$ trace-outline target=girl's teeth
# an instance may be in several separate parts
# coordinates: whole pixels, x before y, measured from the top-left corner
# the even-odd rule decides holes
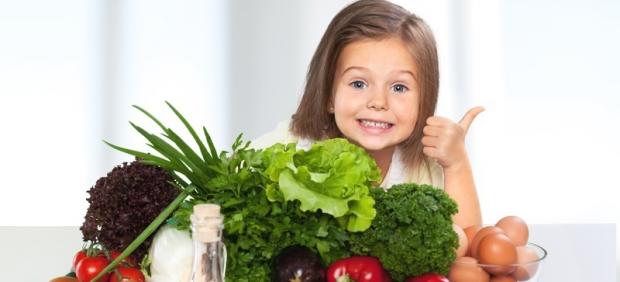
[[[389,124],[388,123],[380,122],[370,121],[366,120],[362,120],[362,124],[365,126],[370,127],[384,128],[388,128],[389,126]]]

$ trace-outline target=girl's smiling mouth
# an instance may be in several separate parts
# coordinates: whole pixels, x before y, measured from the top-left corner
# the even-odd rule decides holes
[[[382,133],[392,128],[395,124],[383,121],[382,121],[367,119],[357,119],[358,124],[366,131],[370,132],[371,133]]]

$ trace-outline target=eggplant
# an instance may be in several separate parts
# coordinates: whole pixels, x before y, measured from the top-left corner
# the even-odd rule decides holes
[[[314,252],[308,248],[296,245],[284,248],[274,259],[272,273],[272,282],[325,282],[325,270],[322,262],[319,256]]]

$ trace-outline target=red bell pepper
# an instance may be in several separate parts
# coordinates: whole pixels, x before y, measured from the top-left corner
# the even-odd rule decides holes
[[[330,265],[327,271],[327,282],[345,282],[349,281],[364,282],[388,282],[392,280],[382,266],[380,262],[377,258],[368,256],[354,256],[348,258],[342,259],[335,262]]]
[[[406,282],[449,282],[449,280],[444,276],[439,274],[433,273],[426,273],[419,276],[407,278]]]

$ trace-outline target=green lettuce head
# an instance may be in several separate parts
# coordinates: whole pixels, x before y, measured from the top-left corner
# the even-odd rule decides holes
[[[300,210],[316,212],[320,210],[337,218],[341,224],[345,225],[348,231],[357,232],[368,229],[376,215],[373,198],[369,194],[369,188],[381,179],[380,171],[373,158],[368,155],[364,149],[350,143],[346,139],[337,138],[317,142],[308,150],[297,150],[294,144],[276,144],[263,151],[264,176],[269,180],[266,186],[266,192],[270,201],[300,201]]]

